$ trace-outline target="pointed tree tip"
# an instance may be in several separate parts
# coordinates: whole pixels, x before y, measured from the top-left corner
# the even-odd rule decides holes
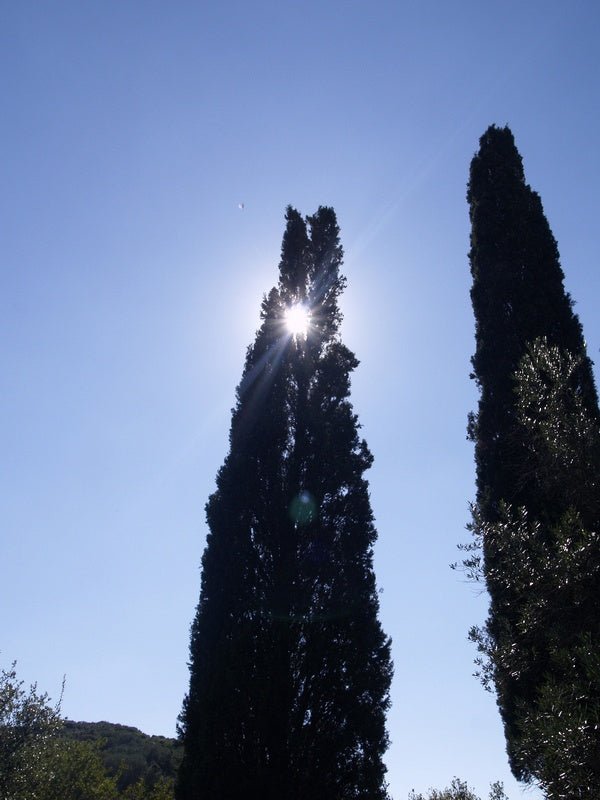
[[[301,218],[300,214],[296,208],[290,204],[286,205],[285,217],[287,220]]]
[[[514,136],[511,129],[507,124],[501,127],[493,123],[486,130],[479,140],[480,150],[484,149],[488,146],[506,145],[516,149],[515,144]]]

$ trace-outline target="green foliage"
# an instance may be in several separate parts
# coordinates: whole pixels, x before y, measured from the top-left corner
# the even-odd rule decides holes
[[[600,417],[592,371],[579,322],[564,287],[556,244],[543,213],[540,199],[525,183],[521,160],[509,129],[490,128],[482,137],[479,152],[472,161],[468,195],[472,226],[471,245],[472,297],[476,323],[476,351],[473,358],[474,374],[481,392],[477,415],[469,416],[469,434],[476,444],[477,502],[473,509],[473,542],[465,547],[463,566],[469,578],[485,582],[490,595],[490,611],[484,627],[470,630],[479,652],[478,671],[484,686],[495,689],[504,725],[512,771],[522,780],[539,782],[552,800],[565,797],[593,800],[600,786],[600,665]]]
[[[61,734],[70,741],[92,743],[97,747],[105,769],[109,775],[115,778],[119,791],[123,791],[134,785],[142,785],[145,792],[153,792],[155,785],[172,784],[177,773],[182,755],[182,746],[177,740],[159,736],[149,736],[132,727],[105,722],[90,723],[86,722],[77,722],[66,720]]]
[[[378,600],[372,566],[372,547],[376,537],[364,474],[372,460],[349,401],[350,374],[357,364],[355,356],[340,342],[338,297],[345,283],[339,271],[342,253],[334,210],[323,207],[306,220],[290,207],[283,241],[279,283],[262,302],[262,324],[248,353],[231,426],[229,454],[217,477],[217,489],[207,504],[208,538],[203,558],[202,588],[190,644],[190,687],[180,719],[185,751],[177,789],[178,800],[240,796],[293,800],[300,798],[385,798],[383,754],[387,745],[385,720],[391,676],[390,645],[377,622]],[[285,310],[301,302],[311,311],[307,336],[289,334],[285,326]]]
[[[0,670],[0,797],[4,800],[129,800],[173,800],[174,778],[180,760],[181,748],[175,740],[145,735],[135,729],[108,723],[79,723],[61,720],[59,703],[52,705],[48,695],[39,693],[35,685],[28,688],[18,679],[14,663],[9,670]]]
[[[0,797],[4,800],[26,800],[36,797],[37,788],[44,783],[48,773],[48,754],[50,746],[60,727],[60,703],[52,707],[47,694],[40,694],[35,685],[25,689],[23,681],[18,680],[14,662],[9,669],[0,671]]]
[[[467,783],[455,777],[451,783],[450,787],[443,790],[430,789],[426,796],[420,793],[416,794],[413,789],[409,795],[408,800],[481,800],[473,791],[469,789]],[[508,800],[504,792],[502,783],[496,782],[491,785],[488,800]]]
[[[553,504],[569,508],[554,524],[529,518],[526,508],[504,507],[500,522],[487,523],[475,512],[473,527],[475,552],[485,543],[501,557],[486,572],[487,582],[497,597],[505,598],[505,606],[498,604],[496,612],[511,617],[512,624],[502,636],[491,617],[483,629],[474,628],[470,634],[481,652],[480,665],[482,682],[505,688],[502,682],[526,680],[536,662],[542,676],[537,683],[535,702],[521,706],[520,740],[515,758],[526,764],[549,797],[595,798],[600,784],[600,656],[600,546],[597,481],[600,470],[600,429],[577,393],[569,389],[579,360],[537,339],[515,374],[516,401],[523,440],[540,466],[534,475],[550,509]],[[483,566],[476,553],[464,562],[471,574]],[[584,517],[592,528],[584,526]]]
[[[578,355],[550,343],[545,336],[530,343],[515,374],[516,413],[527,451],[528,479],[544,499],[544,508],[577,508],[587,526],[595,526],[600,518],[600,440],[597,407],[587,398],[582,386],[582,377],[587,374],[588,360],[582,354]]]
[[[475,442],[478,482],[477,501],[488,520],[496,519],[502,502],[516,506],[526,505],[530,513],[538,514],[546,503],[532,483],[536,475],[521,444],[515,406],[515,374],[528,350],[536,340],[544,338],[549,347],[558,347],[579,361],[573,382],[586,409],[598,408],[590,361],[587,357],[580,322],[573,312],[571,298],[565,290],[556,242],[545,218],[540,198],[525,182],[521,159],[509,128],[499,129],[492,126],[480,140],[480,149],[472,161],[468,193],[472,226],[470,260],[473,279],[471,294],[476,324],[476,349],[472,361],[480,396],[477,414],[470,417],[469,431]]]
[[[36,796],[45,800],[116,800],[120,797],[115,780],[106,773],[98,747],[86,742],[69,741],[62,738],[55,738],[46,754],[49,767],[44,780],[38,788]]]
[[[477,502],[473,509],[472,543],[467,545],[463,566],[469,578],[485,582],[490,595],[490,611],[484,627],[470,631],[479,651],[478,670],[485,687],[496,689],[512,770],[522,780],[539,782],[552,800],[569,797],[591,800],[600,793],[600,668],[600,417],[592,371],[579,322],[564,287],[556,244],[545,219],[539,197],[525,184],[521,160],[509,130],[491,127],[481,139],[480,151],[472,161],[469,192],[472,226],[471,266],[473,277],[472,299],[476,320],[476,351],[473,361],[475,377],[481,390],[478,413],[469,418],[469,433],[476,443]]]
[[[597,797],[600,784],[600,715],[598,699],[600,688],[600,659],[598,653],[597,637],[581,635],[578,644],[555,652],[546,682],[540,688],[535,708],[528,710],[523,727],[522,748],[533,765],[541,787],[549,798],[567,798],[590,800]]]
[[[128,786],[120,795],[125,800],[173,800],[174,794],[174,781],[172,778],[168,779],[161,777],[153,783],[151,787],[141,778],[135,783]]]

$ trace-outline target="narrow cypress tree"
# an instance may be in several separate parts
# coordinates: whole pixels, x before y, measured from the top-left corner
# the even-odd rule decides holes
[[[554,796],[595,798],[600,788],[592,762],[600,757],[597,739],[585,756],[590,793],[561,795],[554,756],[575,743],[577,725],[564,722],[550,730],[548,708],[558,708],[600,684],[600,664],[598,523],[598,405],[591,364],[587,356],[581,326],[564,287],[557,246],[544,215],[540,198],[525,182],[522,162],[509,129],[489,127],[471,164],[468,197],[472,227],[470,259],[473,282],[471,295],[476,322],[476,351],[472,361],[480,395],[478,413],[470,418],[470,433],[476,444],[477,492],[473,529],[483,555],[481,568],[490,596],[489,616],[483,631],[472,631],[484,656],[483,680],[494,685],[504,726],[511,769],[520,780],[538,780]],[[600,712],[598,704],[581,710],[580,725],[590,733]],[[470,568],[479,566],[476,557],[463,562]]]
[[[179,723],[185,751],[176,791],[178,800],[222,800],[240,797],[289,799],[386,798],[382,757],[387,745],[385,720],[391,676],[390,643],[381,630],[371,551],[376,537],[364,473],[373,460],[364,441],[359,438],[357,418],[349,401],[350,374],[359,362],[340,341],[338,297],[346,282],[339,271],[343,255],[334,210],[322,207],[306,220],[288,207],[278,284],[263,301],[261,326],[248,353],[232,419],[229,454],[217,476],[217,489],[207,503],[208,538],[202,564],[202,586],[190,644],[190,684]],[[307,330],[291,333],[285,319],[290,309],[303,310],[308,316]]]
[[[476,323],[476,351],[472,361],[476,378],[481,394],[476,425],[476,448],[478,503],[494,518],[500,501],[528,505],[530,511],[538,511],[539,499],[520,473],[521,448],[514,435],[515,423],[514,375],[529,345],[540,337],[545,337],[549,345],[557,345],[582,358],[578,374],[579,388],[588,407],[598,408],[590,362],[586,355],[581,325],[573,311],[571,297],[565,292],[557,245],[544,215],[540,198],[525,182],[522,162],[509,129],[491,126],[481,138],[479,152],[472,161],[468,191],[472,229],[470,259],[473,282],[471,294]]]

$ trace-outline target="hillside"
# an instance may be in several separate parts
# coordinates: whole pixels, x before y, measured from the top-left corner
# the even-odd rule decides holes
[[[79,741],[98,743],[100,753],[107,772],[112,776],[117,776],[118,788],[122,790],[142,779],[148,788],[152,788],[161,777],[170,780],[174,779],[181,759],[182,749],[178,740],[161,736],[150,736],[132,727],[106,722],[77,722],[66,719],[62,736]]]

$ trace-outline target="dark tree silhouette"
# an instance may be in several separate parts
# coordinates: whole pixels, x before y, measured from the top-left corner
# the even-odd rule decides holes
[[[254,797],[292,800],[387,797],[382,756],[387,746],[385,720],[391,676],[390,645],[378,622],[378,600],[372,563],[372,549],[376,536],[364,472],[373,462],[366,443],[359,438],[357,418],[349,401],[350,374],[359,362],[340,341],[338,297],[346,282],[339,272],[342,256],[335,211],[322,207],[305,221],[295,209],[287,209],[278,284],[263,301],[261,326],[248,353],[232,419],[229,454],[217,476],[217,488],[206,506],[209,531],[203,559],[201,595],[191,634],[189,690],[179,722],[185,752],[177,786],[177,800]],[[291,333],[286,324],[287,310],[300,307],[309,314],[307,332]]]
[[[471,632],[482,650],[483,682],[495,687],[505,730],[511,768],[518,779],[539,781],[551,797],[597,797],[600,790],[599,702],[589,695],[600,697],[600,554],[598,536],[600,520],[598,406],[591,364],[587,356],[581,326],[564,287],[557,246],[544,215],[540,198],[525,182],[522,162],[509,129],[492,126],[486,131],[471,165],[468,197],[472,227],[470,259],[473,282],[471,295],[476,322],[476,351],[472,361],[480,395],[478,413],[470,418],[470,435],[474,439],[477,470],[477,501],[474,511],[475,550],[481,545],[482,561],[476,553],[463,563],[486,581],[490,597],[489,615],[484,629]],[[559,709],[572,709],[560,719]]]

